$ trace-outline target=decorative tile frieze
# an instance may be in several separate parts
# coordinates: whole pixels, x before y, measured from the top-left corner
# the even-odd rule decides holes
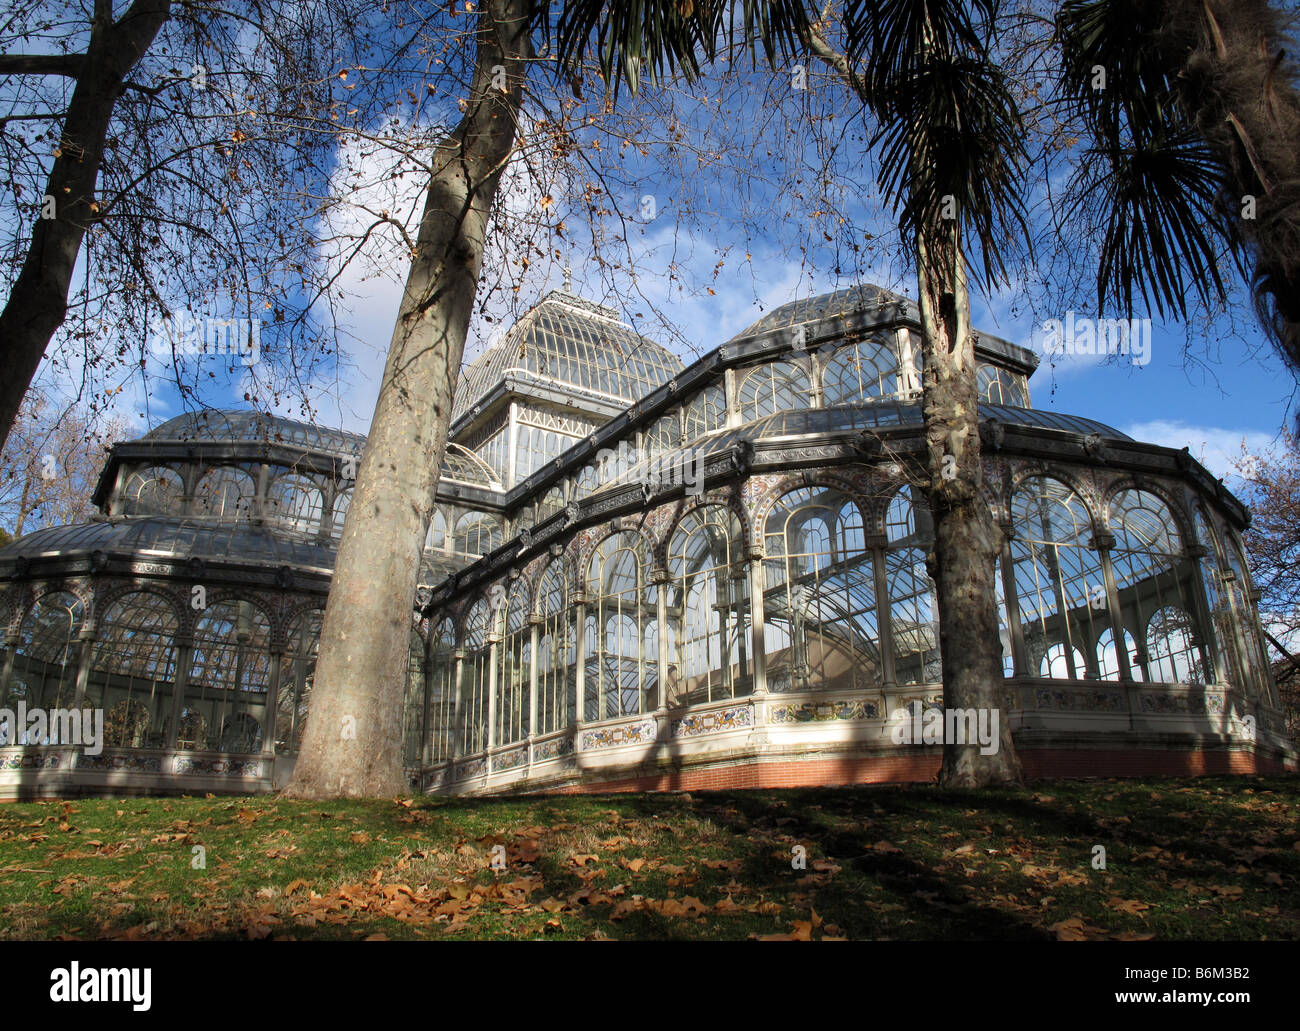
[[[697,736],[747,728],[753,726],[753,714],[750,705],[742,705],[734,707],[692,714],[671,722],[671,736],[676,738]]]
[[[657,737],[657,728],[655,719],[644,719],[633,723],[588,729],[582,732],[580,740],[580,750],[585,751],[635,744],[652,743]]]

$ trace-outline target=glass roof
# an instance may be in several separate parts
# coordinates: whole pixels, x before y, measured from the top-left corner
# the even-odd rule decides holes
[[[250,522],[213,522],[161,516],[151,516],[115,522],[100,522],[43,529],[27,534],[0,550],[0,557],[61,555],[99,551],[145,557],[172,557],[255,562],[301,569],[332,571],[335,557],[334,541],[325,542]],[[425,550],[419,582],[424,585],[437,585],[451,572],[467,564],[467,557]]]
[[[741,441],[756,441],[761,439],[820,434],[837,431],[924,425],[921,403],[879,401],[864,404],[775,413],[729,431],[716,431],[699,439],[695,447],[701,458],[724,451]],[[1132,440],[1128,436],[1100,422],[1066,414],[994,404],[979,404],[980,419],[995,419],[1005,423],[1067,431],[1085,435],[1096,434],[1116,440]],[[666,477],[669,472],[664,458],[653,456],[617,475],[603,480],[597,490],[603,490],[620,483],[637,482],[658,463]]]
[[[731,339],[739,340],[797,325],[842,317],[864,310],[872,310],[892,304],[910,305],[906,298],[870,284],[856,286],[797,300],[778,306]]]
[[[169,420],[143,436],[141,441],[245,441],[289,445],[300,445],[308,449],[360,456],[365,444],[365,436],[337,429],[318,426],[251,410],[221,410],[209,409],[184,414]]]
[[[636,401],[667,381],[684,367],[678,358],[654,342],[640,336],[619,320],[616,312],[562,291],[552,291],[502,338],[462,372],[452,418],[456,420],[493,389],[510,371],[557,383],[563,388],[575,388],[616,401]]]
[[[7,558],[23,555],[33,557],[49,554],[100,550],[166,557],[173,556],[257,562],[308,568],[330,569],[333,565],[334,548],[302,536],[244,522],[221,522],[149,515],[117,522],[100,522],[43,529],[24,536],[0,551]]]

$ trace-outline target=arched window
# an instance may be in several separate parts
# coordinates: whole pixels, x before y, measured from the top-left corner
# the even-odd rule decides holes
[[[176,673],[174,642],[179,621],[169,600],[147,591],[135,591],[119,598],[106,608],[101,617],[86,699],[104,710],[104,744],[119,747],[161,747],[165,742],[165,729],[170,717]]]
[[[28,709],[41,708],[47,710],[72,707],[75,699],[77,674],[81,649],[79,637],[84,617],[84,604],[70,592],[60,591],[42,595],[27,612],[20,626],[7,693],[3,706],[16,711],[17,702],[25,702]],[[27,727],[12,727],[0,722],[0,741],[7,745],[44,742],[27,739]]]
[[[222,466],[210,470],[201,477],[196,486],[194,500],[194,513],[198,516],[214,517],[226,520],[243,520],[251,517],[256,490],[253,478],[244,470],[228,466]]]
[[[403,759],[408,766],[420,766],[423,762],[423,743],[425,735],[425,643],[419,633],[413,627],[409,641],[407,678],[403,714]]]
[[[1113,629],[1108,626],[1102,631],[1096,649],[1099,677],[1104,680],[1117,681],[1122,678],[1122,669],[1120,657],[1115,646]],[[1132,634],[1125,628],[1123,629],[1124,653],[1127,658],[1131,675],[1134,680],[1140,681],[1144,678],[1138,650]]]
[[[352,489],[346,489],[338,493],[335,497],[332,508],[331,521],[331,534],[334,540],[340,540],[344,529],[346,517],[350,507],[353,495]]]
[[[646,450],[652,454],[674,450],[680,446],[682,434],[680,409],[674,409],[659,417],[651,426],[646,435]]]
[[[179,472],[167,466],[154,466],[134,471],[129,477],[123,489],[121,512],[128,515],[180,515],[183,506],[184,484]]]
[[[804,409],[810,405],[811,389],[808,373],[800,364],[792,361],[779,361],[757,366],[746,375],[741,386],[739,397],[740,417],[742,422],[748,422],[777,413]]]
[[[1069,647],[1062,643],[1056,643],[1049,646],[1040,660],[1039,676],[1043,678],[1060,679],[1076,679],[1079,671],[1085,669],[1084,657],[1077,648]]]
[[[674,706],[712,701],[748,693],[751,687],[750,674],[751,651],[748,573],[743,544],[743,533],[738,517],[726,506],[712,505],[692,510],[681,518],[668,544],[668,569],[671,579],[667,600],[668,630],[667,705]]]
[[[493,515],[480,512],[468,512],[461,516],[456,525],[453,550],[463,554],[478,556],[486,555],[503,544],[503,531],[500,519]]]
[[[455,695],[455,628],[450,618],[445,618],[438,626],[431,640],[429,649],[430,735],[430,762],[444,762],[452,757],[454,735]]]
[[[1146,630],[1146,643],[1150,680],[1157,683],[1178,684],[1205,684],[1202,654],[1199,647],[1195,642],[1193,622],[1186,612],[1174,606],[1166,606],[1153,613]]]
[[[490,644],[488,640],[491,616],[491,611],[486,599],[479,599],[470,609],[466,618],[463,640],[465,655],[462,666],[461,701],[459,718],[461,734],[461,755],[469,755],[482,751],[487,748],[488,703],[490,680]]]
[[[1198,629],[1190,614],[1195,610],[1198,571],[1195,563],[1184,556],[1177,523],[1166,501],[1150,491],[1131,489],[1121,491],[1111,499],[1109,528],[1115,539],[1111,557],[1124,626],[1139,632],[1145,649],[1144,679],[1150,682],[1204,683],[1212,674],[1207,672]]]
[[[873,555],[865,546],[863,517],[855,500],[833,488],[815,486],[791,490],[776,501],[767,517],[765,529],[765,642],[769,688],[775,691],[808,689],[857,689],[880,683],[879,633]]]
[[[537,521],[541,523],[564,509],[565,505],[563,488],[558,485],[550,488],[539,503]]]
[[[1211,642],[1216,652],[1217,680],[1238,684],[1246,676],[1234,632],[1236,618],[1233,613],[1233,605],[1222,574],[1222,546],[1219,537],[1205,512],[1199,509],[1195,513],[1195,533],[1203,553],[1200,558],[1201,583],[1210,617]]]
[[[725,391],[722,384],[716,384],[706,388],[697,394],[684,406],[683,417],[684,429],[682,443],[688,443],[704,435],[724,427],[726,422],[726,406]]]
[[[446,525],[446,519],[441,509],[434,507],[426,537],[426,549],[444,550],[447,544]]]
[[[496,707],[495,744],[502,745],[525,740],[529,730],[529,697],[532,654],[531,641],[531,628],[528,623],[529,594],[527,581],[521,576],[513,584],[497,619],[501,640],[497,650]]]
[[[555,558],[546,568],[538,585],[538,613],[540,617],[538,662],[537,727],[539,735],[558,731],[570,725],[575,711],[576,674],[576,637],[573,612],[570,607],[567,572],[562,558]]]
[[[323,505],[322,491],[307,477],[292,473],[279,476],[268,486],[267,499],[267,515],[287,528],[302,533],[313,534],[319,531]]]
[[[1093,526],[1091,516],[1081,499],[1063,482],[1047,477],[1030,477],[1016,489],[1011,505],[1015,534],[1011,542],[1013,574],[1029,667],[1040,675],[1079,680],[1096,676],[1094,644],[1110,621],[1103,568],[1099,553],[1092,548]]]
[[[323,609],[308,609],[298,613],[289,625],[280,675],[280,685],[276,716],[275,744],[277,755],[296,755],[300,746],[308,717],[323,617]]]
[[[261,751],[261,729],[265,721],[270,678],[270,625],[263,612],[249,601],[223,600],[207,607],[196,620],[193,649],[184,702],[185,708],[202,716],[206,739],[187,743],[182,747],[249,753]]]
[[[645,629],[658,618],[656,587],[648,583],[649,555],[642,536],[626,530],[606,538],[594,551],[588,567],[585,639],[585,719],[592,721],[651,711],[657,706],[657,655],[647,654]]]
[[[898,391],[898,359],[893,347],[877,339],[870,339],[840,347],[826,363],[822,373],[824,407],[862,403],[863,401],[894,397]]]
[[[981,363],[977,370],[977,387],[980,400],[992,403],[1020,407],[1028,407],[1023,378],[1007,369]]]
[[[1275,708],[1279,707],[1279,701],[1263,641],[1255,605],[1251,600],[1251,582],[1242,544],[1236,531],[1230,529],[1223,540],[1224,555],[1231,575],[1224,583],[1238,613],[1244,641],[1243,665],[1246,671],[1248,692],[1259,694],[1270,700]]]
[[[584,499],[597,490],[601,482],[601,473],[598,465],[593,462],[582,467],[572,481],[572,497],[576,500]]]

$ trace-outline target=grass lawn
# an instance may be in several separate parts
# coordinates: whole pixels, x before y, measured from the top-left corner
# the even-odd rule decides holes
[[[1043,782],[1019,791],[955,792],[916,786],[697,794],[454,800],[425,798],[318,803],[230,797],[56,801],[0,805],[0,936],[11,939],[703,938],[1296,940],[1300,935],[1300,777],[1212,778]],[[1094,847],[1105,849],[1105,869],[1095,869]]]

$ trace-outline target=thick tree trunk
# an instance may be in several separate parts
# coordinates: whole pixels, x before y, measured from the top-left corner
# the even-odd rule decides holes
[[[0,380],[0,450],[6,440],[52,336],[64,321],[70,284],[85,231],[95,220],[94,194],[113,108],[126,80],[169,16],[170,0],[136,0],[118,22],[112,22],[111,3],[96,2],[89,45],[83,57],[68,56],[56,59],[11,60],[0,72],[76,75],[76,85],[65,117],[59,150],[47,181],[46,196],[53,200],[54,218],[46,218],[38,211],[26,258],[0,316],[0,362],[6,373]]]
[[[1009,725],[1009,713],[1002,710],[1002,674],[994,576],[1001,535],[983,493],[975,355],[969,320],[969,296],[963,259],[958,248],[956,221],[951,221],[929,240],[917,234],[919,305],[923,330],[923,402],[930,478],[927,493],[934,525],[935,543],[930,572],[938,592],[941,660],[945,708],[985,710],[998,713],[999,745],[993,754],[983,755],[978,743],[945,742],[940,780],[946,787],[976,787],[1020,782],[1021,772]]]
[[[376,408],[340,544],[325,617],[306,732],[287,795],[305,798],[386,796],[409,790],[403,775],[401,726],[415,588],[449,423],[453,397],[481,267],[488,221],[501,173],[515,142],[526,61],[529,57],[528,0],[486,0],[479,17],[477,63],[466,112],[456,131],[438,147],[414,259],[402,300]],[[501,90],[499,69],[504,69],[506,88]]]

